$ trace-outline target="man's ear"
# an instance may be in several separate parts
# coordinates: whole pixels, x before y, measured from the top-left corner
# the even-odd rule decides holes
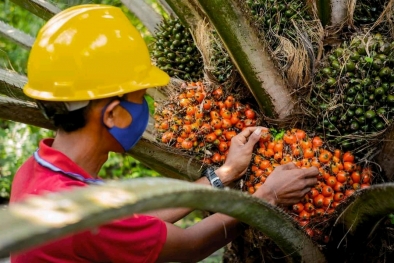
[[[115,126],[114,113],[114,109],[119,105],[120,101],[118,100],[114,100],[108,104],[107,105],[104,111],[103,116],[103,122],[108,128],[112,128]]]
[[[120,102],[119,100],[115,100],[110,103],[107,106],[103,114],[103,121],[105,125],[109,128],[113,128],[115,126],[119,128],[124,128],[130,125],[131,121],[132,121],[132,117],[120,104],[119,106]]]

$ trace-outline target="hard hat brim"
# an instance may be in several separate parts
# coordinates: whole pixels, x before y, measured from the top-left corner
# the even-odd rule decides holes
[[[170,82],[170,78],[169,75],[157,67],[156,66],[152,66],[149,72],[147,77],[141,82],[145,82],[142,88],[137,89],[135,90],[140,90],[140,89],[157,87],[166,86]]]
[[[33,85],[29,82],[24,86],[23,91],[29,97],[40,100],[49,101],[81,101],[99,99],[117,96],[140,90],[144,89],[164,86],[168,84],[170,80],[169,75],[155,66],[151,66],[146,75],[138,81],[132,80],[108,86],[97,86],[93,88],[85,89],[74,89],[74,83],[61,83],[62,88],[59,89],[59,83],[53,83],[50,88],[44,89],[37,89],[37,85],[41,85],[38,83],[34,83]],[[56,91],[62,91],[68,88],[73,90],[76,92],[72,96],[64,94],[63,96]],[[78,100],[74,99],[78,97]]]

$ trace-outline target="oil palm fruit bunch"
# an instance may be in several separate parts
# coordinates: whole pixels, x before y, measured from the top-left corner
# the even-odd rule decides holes
[[[385,6],[386,5],[388,1],[384,0],[366,0],[362,1],[357,1],[356,4],[353,17],[354,20],[356,25],[372,24],[373,23],[377,20],[383,11]]]
[[[394,112],[394,43],[379,34],[368,36],[356,36],[352,38],[349,44],[345,43],[330,52],[320,68],[315,80],[316,86],[312,89],[311,106],[317,108],[318,131],[324,131],[335,143],[339,143],[344,149],[365,144],[369,138],[392,123]],[[361,135],[366,138],[351,141],[347,139],[343,139],[345,135]]]
[[[244,190],[252,194],[263,184],[274,170],[280,165],[292,162],[297,166],[301,168],[306,168],[314,166],[319,169],[318,184],[307,193],[302,201],[290,207],[285,208],[285,211],[291,215],[307,232],[311,236],[320,241],[324,239],[322,223],[334,213],[337,206],[358,189],[369,187],[372,181],[372,171],[370,167],[362,167],[356,163],[357,158],[350,151],[344,152],[339,149],[332,151],[328,150],[326,144],[319,136],[309,136],[304,130],[295,128],[288,130],[277,131],[272,129],[264,128],[257,148],[254,152],[251,164],[248,170],[244,185]]]
[[[250,9],[256,25],[260,30],[266,34],[278,34],[294,40],[296,35],[293,22],[308,20],[312,19],[308,12],[308,7],[304,1],[298,0],[291,1],[279,0],[247,0],[246,2]],[[267,37],[273,49],[275,49],[277,44],[274,38]]]
[[[221,86],[208,87],[200,82],[182,83],[179,92],[163,103],[156,102],[156,111],[154,115],[155,123],[155,128],[157,132],[156,140],[169,146],[184,150],[202,160],[205,164],[210,165],[220,164],[225,160],[230,144],[232,138],[246,127],[255,126],[257,121],[256,111],[252,109],[249,104],[243,104],[236,99],[232,94],[226,94]]]
[[[157,33],[153,42],[152,55],[155,60],[158,67],[166,72],[172,77],[176,77],[188,81],[196,81],[203,77],[203,64],[202,57],[195,44],[192,36],[188,29],[182,25],[179,19],[169,19],[163,21],[158,27]]]

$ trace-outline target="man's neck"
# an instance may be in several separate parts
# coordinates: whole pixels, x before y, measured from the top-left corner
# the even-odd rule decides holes
[[[85,133],[83,129],[69,133],[62,131],[58,132],[52,145],[53,148],[63,153],[92,176],[97,177],[98,174],[103,164],[107,161],[108,155],[108,150],[105,149],[105,144],[100,136],[88,134]]]

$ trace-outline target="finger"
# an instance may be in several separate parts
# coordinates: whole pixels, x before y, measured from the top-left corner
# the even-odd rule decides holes
[[[248,168],[246,168],[239,174],[242,175],[243,175],[247,172]]]
[[[292,205],[297,203],[303,199],[298,197],[292,197],[294,198],[286,199],[281,200],[280,204],[283,205]]]
[[[305,179],[305,183],[308,187],[312,187],[316,185],[318,181],[317,178],[307,178],[309,179]]]
[[[317,167],[309,167],[311,168],[303,169],[302,170],[304,174],[303,175],[304,178],[308,178],[315,177],[319,174],[319,171]]]
[[[312,190],[311,189],[310,187],[307,188],[305,188],[302,192],[302,197],[303,197]]]
[[[259,137],[261,133],[261,131],[261,127],[248,127],[235,136],[232,138],[234,139],[241,142],[243,144],[247,143],[247,139],[253,132],[257,131],[256,134],[257,132]]]
[[[289,162],[289,163],[284,164],[277,167],[276,169],[280,168],[282,170],[287,170],[298,169],[298,168],[293,162]]]
[[[288,200],[288,201],[293,199],[297,199],[300,200],[305,197],[305,194],[303,194],[304,190],[303,192],[304,188],[303,190],[300,190],[289,193],[287,195],[283,195],[281,196],[282,200]]]
[[[261,136],[261,132],[262,128],[260,127],[256,127],[258,128],[254,130],[254,131],[249,137],[247,142],[246,145],[251,147],[252,149],[254,145],[259,141]]]

